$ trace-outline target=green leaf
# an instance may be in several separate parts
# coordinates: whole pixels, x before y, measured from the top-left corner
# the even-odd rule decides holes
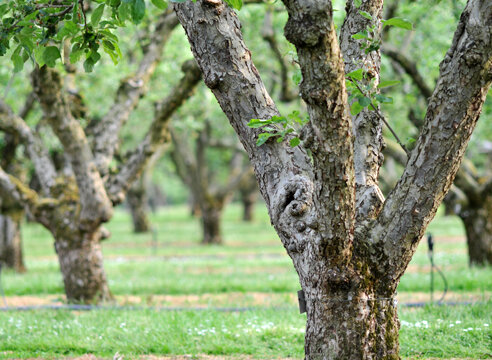
[[[123,22],[129,19],[130,17],[130,12],[131,4],[127,2],[122,2],[118,8],[118,15],[121,21],[123,21]]]
[[[365,11],[359,11],[359,14],[365,18],[371,20],[373,20],[372,15]]]
[[[168,3],[166,1],[162,0],[151,0],[152,4],[156,7],[161,10],[165,10],[168,6]]]
[[[61,58],[61,55],[59,49],[55,46],[49,46],[44,49],[42,57],[45,64],[49,66],[50,67],[54,67],[57,59]]]
[[[91,24],[94,26],[92,27],[97,27],[99,23],[104,12],[105,4],[101,4],[94,10],[91,16]]]
[[[354,102],[351,107],[350,111],[353,116],[354,116],[360,113],[364,108],[358,103],[360,102]]]
[[[392,86],[396,85],[400,83],[400,81],[396,80],[389,80],[385,81],[381,81],[377,87],[379,88],[383,88]]]
[[[413,28],[413,24],[409,21],[405,19],[397,17],[393,18],[391,18],[387,20],[383,20],[383,27],[388,26],[393,26],[404,29],[408,30],[412,30]]]
[[[365,39],[369,39],[369,36],[367,31],[365,30],[363,30],[353,35],[352,36],[353,39],[358,40]]]
[[[358,99],[358,103],[364,108],[370,105],[371,103],[371,99],[366,96],[363,96]]]
[[[356,8],[359,8],[362,4],[362,0],[354,0],[354,4]]]
[[[296,138],[291,139],[289,144],[290,144],[291,147],[295,147],[299,145],[301,141],[298,137],[294,137]]]
[[[15,73],[20,72],[23,68],[24,64],[24,60],[22,56],[21,57],[22,45],[19,45],[14,51],[11,57],[11,59],[14,65],[14,71]]]
[[[132,17],[132,21],[136,24],[139,24],[143,18],[145,14],[145,4],[144,0],[133,0],[133,4],[131,13]]]
[[[377,94],[374,96],[376,100],[380,103],[393,103],[393,99],[391,97],[387,97],[381,94]]]
[[[259,134],[256,144],[256,146],[260,146],[264,144],[269,138],[276,136],[275,134],[267,133],[263,133]]]
[[[347,74],[347,77],[349,77],[356,80],[362,80],[363,78],[363,69],[357,69]]]
[[[241,0],[226,0],[227,4],[235,9],[240,10],[241,10],[243,3],[243,1]]]
[[[86,60],[84,63],[84,70],[87,72],[92,72],[95,64],[98,62],[101,57],[101,55],[96,51],[91,51],[88,55]]]
[[[252,118],[248,124],[249,127],[254,128],[259,128],[272,123],[272,122],[273,121],[269,120],[253,119]]]

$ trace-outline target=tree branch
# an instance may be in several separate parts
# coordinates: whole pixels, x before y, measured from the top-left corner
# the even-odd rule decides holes
[[[179,23],[175,14],[167,12],[161,16],[151,37],[149,45],[145,49],[143,57],[134,76],[126,78],[121,82],[116,94],[115,101],[107,113],[98,124],[94,128],[94,137],[93,148],[96,164],[99,171],[103,176],[108,172],[108,166],[118,146],[118,138],[122,127],[127,120],[131,113],[136,107],[141,97],[146,93],[148,84],[161,57],[163,49],[176,25]]]
[[[430,100],[423,130],[411,155],[401,179],[388,197],[376,222],[370,230],[370,239],[378,240],[372,246],[382,252],[382,256],[389,261],[379,265],[379,269],[383,268],[381,275],[386,278],[397,279],[402,275],[429,223],[434,216],[439,205],[450,188],[462,160],[472,132],[478,119],[492,79],[492,3],[484,0],[469,0],[458,25],[452,45],[440,66],[440,76],[435,90]]]
[[[39,222],[47,227],[49,226],[52,210],[56,207],[58,203],[55,199],[45,198],[40,198],[36,192],[23,184],[20,180],[13,176],[8,174],[0,167],[0,208],[2,209],[2,213],[7,213],[12,210],[26,208]]]
[[[65,151],[69,157],[78,187],[81,209],[79,217],[80,226],[90,228],[108,220],[112,214],[112,208],[99,173],[96,168],[91,150],[84,132],[79,122],[74,119],[62,90],[60,75],[56,71],[45,67],[35,69],[33,73],[33,87],[43,110],[45,117],[62,144]]]
[[[186,32],[194,55],[204,75],[204,81],[214,94],[249,155],[260,183],[261,190],[270,212],[272,219],[277,219],[288,212],[289,207],[305,196],[309,199],[309,195],[300,191],[293,198],[287,197],[291,187],[298,186],[310,191],[312,178],[312,166],[306,151],[302,147],[290,148],[288,144],[269,141],[259,147],[256,146],[256,141],[261,129],[251,129],[247,125],[251,119],[268,119],[280,115],[274,103],[266,90],[257,70],[252,62],[250,52],[246,47],[242,38],[239,22],[234,12],[220,1],[208,0],[199,0],[195,3],[189,2],[174,4],[177,15]]]
[[[201,73],[193,59],[184,63],[182,69],[185,73],[180,82],[173,89],[167,98],[156,106],[155,116],[152,124],[143,141],[127,157],[127,159],[116,174],[111,176],[107,182],[106,186],[109,196],[114,204],[121,202],[124,198],[124,195],[133,182],[140,174],[153,154],[162,146],[169,142],[168,123],[172,115],[182,104],[187,99],[192,95],[195,88],[201,79]]]
[[[382,151],[383,144],[382,125],[385,119],[373,105],[373,109],[369,108],[362,110],[359,114],[352,116],[354,140],[354,162],[356,189],[356,218],[358,222],[362,220],[375,217],[379,212],[384,201],[384,197],[378,185],[379,170],[383,162]],[[351,37],[371,25],[376,25],[375,41],[380,40],[379,25],[382,16],[383,0],[364,1],[358,8],[355,0],[348,0],[346,7],[347,15],[342,26],[340,34],[340,45],[345,61],[345,72],[349,73],[362,67],[365,75],[364,85],[368,85],[373,78],[375,91],[380,81],[380,74],[381,58],[379,50],[371,51],[367,55],[360,41]],[[360,11],[364,11],[370,14],[373,20],[369,20],[361,15]]]
[[[26,124],[22,118],[14,114],[11,108],[0,99],[0,130],[13,134],[19,137],[22,142],[25,146],[29,157],[33,163],[36,174],[40,182],[44,194],[49,195],[51,187],[55,184],[56,171],[47,150],[39,137],[31,131],[30,127]]]
[[[278,62],[280,67],[280,74],[281,86],[280,101],[285,102],[289,102],[293,100],[298,97],[297,93],[291,89],[288,74],[288,63],[280,50],[278,43],[276,39],[275,33],[272,22],[272,11],[266,11],[262,31],[262,38],[268,43]]]
[[[355,199],[354,152],[352,136],[352,121],[350,117],[346,91],[344,65],[332,17],[332,0],[284,0],[289,16],[284,32],[287,39],[296,46],[303,79],[300,86],[300,93],[307,106],[310,120],[306,130],[310,149],[312,153],[315,172],[314,195],[313,200],[319,216],[324,219],[325,233],[321,232],[324,239],[320,242],[330,244],[328,249],[323,250],[330,255],[326,258],[330,266],[343,266],[350,259],[355,221]]]

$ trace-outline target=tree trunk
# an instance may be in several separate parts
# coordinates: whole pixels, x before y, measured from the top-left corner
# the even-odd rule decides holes
[[[133,185],[128,192],[127,196],[127,200],[129,205],[133,223],[134,233],[144,233],[150,231],[150,224],[148,219],[148,215],[147,196],[145,186],[143,179],[138,179]]]
[[[14,269],[16,271],[21,273],[26,271],[23,259],[22,240],[20,230],[20,221],[9,216],[4,215],[0,215],[0,262],[4,264],[8,268]]]
[[[481,207],[475,208],[469,208],[461,212],[460,216],[463,221],[466,232],[470,266],[481,266],[492,265],[492,198],[489,197]]]
[[[205,204],[205,206],[202,205],[201,209],[202,215],[202,219],[203,235],[202,244],[223,244],[223,241],[221,231],[221,221],[223,206],[220,204]]]
[[[311,294],[307,294],[307,325],[305,339],[305,360],[315,360],[342,359],[346,360],[377,359],[399,359],[399,343],[398,339],[399,323],[396,304],[392,298],[378,297],[365,293],[352,293],[348,291],[332,292],[326,292],[318,288],[311,288]]]
[[[241,201],[243,205],[243,221],[248,222],[253,221],[254,206],[257,200],[258,187],[255,176],[252,172],[251,176],[247,176],[242,182],[239,189],[240,193]]]
[[[92,303],[100,301],[111,300],[112,296],[109,290],[103,264],[103,257],[99,240],[99,228],[93,233],[85,233],[73,232],[69,234],[72,236],[59,236],[55,233],[55,247],[58,257],[65,287],[65,291],[68,302],[85,303]]]
[[[247,222],[251,222],[253,221],[253,217],[254,207],[256,200],[256,196],[242,196],[243,212],[243,221]]]

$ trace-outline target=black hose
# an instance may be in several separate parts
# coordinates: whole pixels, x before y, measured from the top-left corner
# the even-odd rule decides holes
[[[66,310],[83,311],[104,310],[127,311],[143,311],[143,310],[176,312],[189,311],[197,311],[238,312],[261,311],[269,310],[282,311],[298,310],[298,308],[294,306],[276,307],[181,307],[131,306],[95,305],[69,304],[62,305],[50,305],[26,306],[0,307],[0,311],[23,311],[46,310]],[[461,302],[436,303],[435,305],[442,306],[458,306],[463,305],[486,304],[483,302],[470,302],[465,301]],[[414,308],[427,306],[428,302],[413,302],[401,304],[402,307]]]
[[[431,265],[431,279],[430,288],[431,298],[431,302],[433,302],[434,282],[434,278],[433,274],[434,268],[441,277],[444,283],[444,289],[443,293],[441,297],[437,302],[437,304],[441,304],[445,297],[447,293],[448,289],[448,283],[446,278],[444,274],[439,267],[435,265],[434,260],[434,244],[433,237],[430,232],[427,237],[428,247],[428,253]]]

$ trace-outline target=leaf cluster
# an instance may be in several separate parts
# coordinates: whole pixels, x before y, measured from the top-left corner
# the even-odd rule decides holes
[[[70,62],[75,63],[82,60],[86,72],[91,72],[96,64],[101,58],[101,50],[107,54],[115,64],[121,59],[122,55],[119,46],[119,39],[114,33],[117,28],[126,26],[127,21],[138,25],[145,16],[147,7],[146,0],[94,0],[90,1],[76,0],[8,0],[0,6],[0,56],[6,56],[9,52],[15,73],[21,71],[28,60],[41,66],[45,65],[53,67],[62,57],[64,43],[68,41],[70,45]],[[165,10],[168,6],[168,1],[175,2],[182,2],[187,0],[150,0],[154,7],[160,10]],[[227,4],[236,9],[241,9],[243,0],[226,0]]]
[[[299,130],[309,121],[309,117],[302,117],[299,111],[294,111],[286,116],[273,116],[272,118],[264,120],[260,119],[252,119],[248,124],[249,127],[254,128],[261,128],[266,131],[259,134],[256,145],[260,146],[267,142],[271,138],[277,138],[276,141],[281,143],[290,133],[291,135],[289,142],[290,146],[295,147],[297,146],[302,142],[298,136]]]

